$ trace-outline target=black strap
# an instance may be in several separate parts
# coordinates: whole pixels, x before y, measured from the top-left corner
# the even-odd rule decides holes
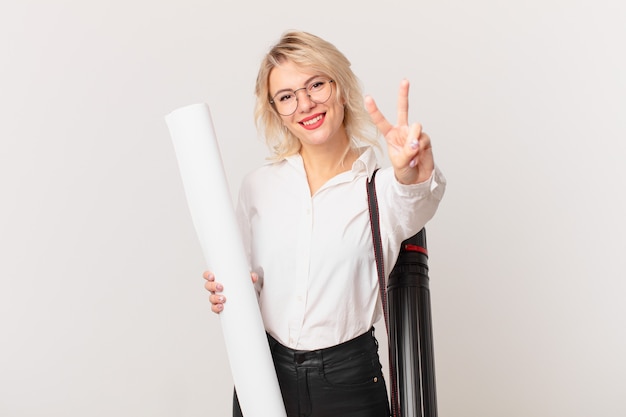
[[[371,178],[367,182],[367,190],[370,221],[379,285],[379,289],[382,305],[384,320],[385,321],[387,338],[389,341],[389,319],[384,268],[384,260],[382,246],[382,241],[380,231],[380,224],[378,208],[378,203],[375,186],[375,178],[378,168],[373,173]],[[389,350],[389,365],[391,398],[391,408],[392,416],[399,416],[399,403],[396,376],[396,365],[393,359],[391,347]]]
[[[385,289],[384,268],[384,263],[382,245],[382,241],[380,233],[380,224],[376,191],[375,186],[375,177],[378,170],[377,168],[373,173],[371,179],[368,180],[367,185],[368,203],[369,207],[370,219],[375,257],[379,282],[379,287],[385,321],[388,328],[387,303],[387,298]]]

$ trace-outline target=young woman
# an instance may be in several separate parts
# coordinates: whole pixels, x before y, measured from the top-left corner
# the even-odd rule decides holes
[[[237,214],[262,315],[288,416],[389,417],[389,406],[373,326],[382,317],[365,182],[379,166],[375,154],[379,131],[385,138],[391,166],[380,170],[375,178],[377,191],[386,271],[391,271],[402,241],[418,232],[433,216],[444,193],[445,179],[434,163],[430,138],[418,123],[408,124],[408,81],[402,81],[399,89],[397,122],[394,126],[382,115],[371,97],[363,98],[359,83],[345,56],[327,41],[305,32],[287,32],[270,50],[261,63],[256,86],[256,121],[273,153],[271,162],[251,172],[241,184]],[[213,311],[219,313],[226,307],[224,288],[209,270],[203,273]],[[233,416],[241,415],[235,395]]]

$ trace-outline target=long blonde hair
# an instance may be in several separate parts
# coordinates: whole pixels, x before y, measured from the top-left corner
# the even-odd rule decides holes
[[[333,79],[336,87],[337,100],[345,103],[344,126],[354,148],[363,142],[379,148],[378,134],[364,106],[363,96],[359,80],[350,68],[351,63],[334,45],[310,33],[298,31],[289,31],[284,33],[278,42],[271,48],[262,61],[257,77],[255,90],[256,100],[254,115],[257,128],[262,133],[274,159],[278,160],[299,152],[301,145],[297,137],[284,127],[280,116],[270,102],[269,85],[269,76],[273,68],[287,61],[291,61],[297,66],[319,72]]]

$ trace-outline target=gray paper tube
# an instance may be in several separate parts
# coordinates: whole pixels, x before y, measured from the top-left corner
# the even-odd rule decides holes
[[[208,266],[215,274],[218,281],[223,283],[228,296],[228,305],[219,316],[232,374],[242,411],[245,417],[286,417],[285,410],[260,312],[236,218],[208,105],[203,103],[182,107],[165,116],[174,147],[191,216]]]

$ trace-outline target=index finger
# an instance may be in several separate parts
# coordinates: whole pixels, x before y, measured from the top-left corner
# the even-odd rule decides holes
[[[378,129],[384,136],[392,129],[392,126],[385,118],[378,108],[374,100],[371,96],[365,96],[365,105],[368,112],[372,120]]]

